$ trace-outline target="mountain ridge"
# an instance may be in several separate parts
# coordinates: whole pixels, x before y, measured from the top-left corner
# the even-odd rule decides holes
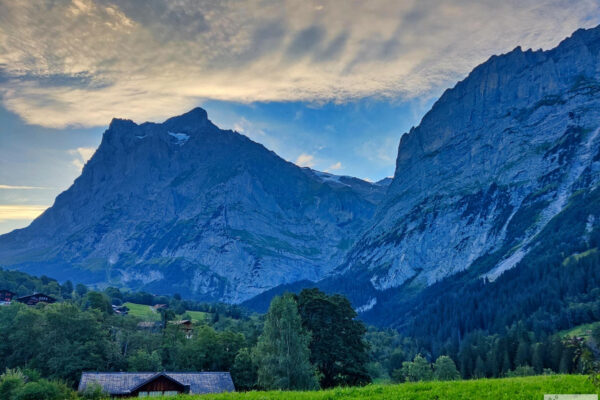
[[[333,266],[354,237],[357,227],[370,217],[385,188],[354,178],[340,177],[330,181],[284,160],[263,146],[236,132],[221,130],[210,121],[205,110],[197,108],[161,123],[137,124],[129,120],[115,118],[111,122],[98,149],[70,188],[58,196],[54,204],[28,227],[0,237],[0,262],[10,267],[54,275],[62,279],[76,277],[88,283],[123,285],[155,291],[178,291],[200,299],[239,301],[274,285],[297,279],[318,279]]]

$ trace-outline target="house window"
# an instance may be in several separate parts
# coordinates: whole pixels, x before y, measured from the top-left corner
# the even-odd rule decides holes
[[[161,391],[151,391],[153,392],[149,392],[149,397],[158,397],[162,396],[163,392]]]
[[[179,394],[179,392],[177,391],[165,391],[164,394],[164,396],[175,396]]]
[[[139,392],[138,395],[138,397],[148,397],[148,392]]]

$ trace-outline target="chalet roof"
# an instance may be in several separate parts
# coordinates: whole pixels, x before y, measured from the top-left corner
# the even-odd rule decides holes
[[[42,297],[47,298],[52,302],[54,302],[57,300],[51,296],[47,295],[43,293],[37,293],[36,291],[36,293],[29,295],[18,297],[16,300],[20,302],[25,302],[29,300],[29,299]]]
[[[235,390],[230,374],[227,372],[164,372],[160,373],[152,372],[118,372],[114,373],[96,372],[83,372],[78,389],[79,391],[83,391],[89,384],[96,383],[102,387],[104,391],[112,395],[120,395],[127,394],[146,383],[155,379],[160,376],[165,376],[185,386],[190,386],[190,394],[201,394],[227,392]]]

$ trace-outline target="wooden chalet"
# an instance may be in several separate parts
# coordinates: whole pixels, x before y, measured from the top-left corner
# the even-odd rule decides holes
[[[36,293],[27,296],[23,296],[15,299],[17,301],[25,304],[31,306],[37,305],[39,303],[55,303],[56,299],[50,296],[46,295],[42,293]]]
[[[193,336],[193,326],[192,321],[188,320],[179,320],[175,321],[169,321],[169,324],[178,326],[185,334],[185,335],[187,339],[191,339]]]
[[[8,290],[3,289],[1,290],[0,291],[0,303],[10,303],[16,294]]]
[[[82,392],[90,385],[97,384],[108,394],[113,398],[136,397],[154,397],[164,395],[175,395],[184,393],[195,394],[203,394],[229,392],[235,391],[232,379],[228,372],[191,372],[187,373],[171,372],[142,372],[138,373],[126,372],[111,373],[95,372],[83,372],[77,391]]]

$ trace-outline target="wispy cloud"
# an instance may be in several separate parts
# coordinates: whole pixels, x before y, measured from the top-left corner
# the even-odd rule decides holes
[[[325,172],[329,172],[338,170],[342,169],[342,163],[339,161],[329,166],[325,171]]]
[[[0,205],[0,222],[11,220],[33,220],[43,212],[49,206],[35,205]]]
[[[315,164],[315,160],[313,155],[302,153],[297,158],[295,162],[295,164],[301,167],[313,167]]]
[[[6,185],[0,184],[0,189],[9,190],[38,190],[49,189],[45,187],[29,186],[24,186]]]
[[[291,0],[268,2],[261,0],[234,0],[219,2],[204,0],[154,1],[118,0],[42,0],[35,2],[0,0],[0,95],[5,106],[30,123],[53,127],[105,125],[114,115],[138,120],[159,120],[188,109],[203,98],[245,102],[260,101],[345,101],[372,95],[411,98],[440,90],[493,54],[510,50],[519,44],[526,48],[552,47],[576,28],[593,26],[600,21],[600,3],[592,0],[506,0],[469,0],[458,2],[381,0],[376,2],[324,0],[319,2]]]
[[[80,170],[84,167],[85,163],[92,157],[96,150],[96,148],[92,147],[80,147],[75,149],[69,150],[69,154],[76,157],[72,161],[72,165],[73,165]]]

